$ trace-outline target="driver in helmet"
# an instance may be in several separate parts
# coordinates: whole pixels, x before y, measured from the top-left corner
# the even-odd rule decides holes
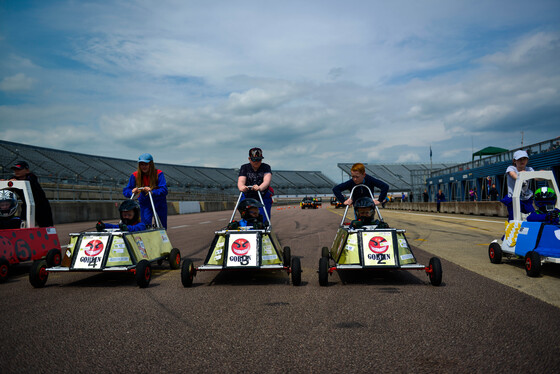
[[[239,203],[238,210],[241,215],[241,219],[239,222],[233,221],[228,225],[228,229],[236,229],[239,227],[252,227],[256,229],[262,229],[266,226],[263,222],[263,217],[260,213],[259,209],[265,206],[255,199],[247,198]]]
[[[354,206],[355,214],[356,219],[351,222],[351,228],[360,228],[364,226],[372,225],[376,225],[379,227],[389,227],[385,222],[374,219],[375,215],[375,202],[369,197],[361,197],[354,202]]]
[[[139,204],[136,200],[128,199],[123,201],[119,207],[120,216],[121,220],[118,224],[113,224],[105,223],[100,220],[96,226],[97,231],[103,231],[107,228],[117,228],[123,231],[135,232],[138,231],[143,231],[147,229],[146,225],[141,221],[140,212],[140,208]]]
[[[534,202],[538,209],[533,212],[527,217],[527,221],[539,222],[543,222],[550,224],[559,225],[559,216],[560,210],[555,207],[556,205],[557,197],[555,192],[552,188],[548,187],[540,187],[535,191],[534,196]]]
[[[17,229],[22,227],[22,221],[20,217],[15,216],[18,206],[18,201],[14,193],[5,189],[0,192],[0,229]]]

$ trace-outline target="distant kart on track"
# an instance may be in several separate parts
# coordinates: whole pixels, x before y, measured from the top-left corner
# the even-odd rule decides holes
[[[160,265],[164,260],[168,261],[171,269],[176,269],[180,267],[181,256],[180,251],[172,246],[166,231],[162,226],[153,204],[151,193],[149,195],[151,200],[155,223],[152,228],[142,231],[130,232],[117,229],[106,229],[101,232],[94,231],[93,232],[70,233],[70,242],[63,258],[60,266],[51,266],[45,261],[38,261],[34,263],[30,275],[30,283],[37,288],[44,287],[47,281],[49,272],[126,272],[134,274],[137,285],[141,288],[148,287],[152,277],[152,263],[156,262]]]
[[[427,267],[418,263],[405,236],[405,230],[391,228],[384,222],[379,210],[376,205],[375,210],[378,217],[371,225],[353,227],[350,222],[346,222],[349,207],[347,205],[331,248],[323,247],[318,268],[319,285],[328,286],[328,278],[334,271],[343,270],[369,270],[390,269],[413,270],[424,270],[429,278],[431,284],[438,287],[442,281],[442,268],[440,259],[436,257],[431,258]],[[373,201],[373,195],[368,187],[364,185],[360,186],[367,188]],[[355,186],[350,196],[353,196],[354,190],[359,186]]]
[[[500,264],[504,258],[511,259],[523,259],[526,272],[529,277],[536,277],[540,275],[542,265],[549,263],[560,263],[560,225],[544,222],[527,222],[527,215],[521,212],[520,197],[523,185],[532,179],[537,179],[541,183],[546,183],[558,196],[560,192],[552,171],[521,172],[515,184],[512,198],[513,210],[513,220],[505,223],[505,231],[502,239],[493,240],[489,245],[488,252],[491,263]],[[554,208],[560,209],[560,201],[557,200]]]
[[[298,287],[301,283],[301,267],[300,258],[292,257],[290,247],[282,248],[272,229],[271,224],[259,228],[252,226],[230,228],[241,200],[242,194],[241,192],[227,227],[216,232],[203,265],[196,268],[190,259],[184,259],[181,268],[181,280],[184,287],[191,287],[196,273],[204,271],[239,271],[260,269],[265,270],[281,269],[291,274],[292,284]],[[271,222],[265,209],[266,220]],[[262,204],[262,197],[259,191],[259,198]]]

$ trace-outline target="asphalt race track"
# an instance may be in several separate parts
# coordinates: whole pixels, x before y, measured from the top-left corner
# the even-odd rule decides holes
[[[546,264],[540,278],[528,278],[521,262],[511,261],[498,265],[489,263],[487,252],[488,242],[502,235],[504,219],[483,217],[381,210],[385,219],[392,227],[403,228],[419,262],[425,265],[434,254],[442,259],[444,281],[440,287],[431,286],[424,271],[365,272],[357,271],[333,274],[328,287],[319,287],[317,268],[322,246],[330,246],[343,211],[324,206],[317,210],[304,210],[294,207],[273,209],[273,228],[283,246],[291,246],[292,255],[301,258],[303,270],[301,287],[292,287],[288,274],[280,271],[269,272],[199,273],[190,289],[182,288],[179,270],[171,271],[166,263],[156,267],[149,289],[138,289],[131,274],[51,273],[45,289],[33,289],[28,280],[29,263],[15,268],[8,282],[0,285],[1,336],[0,373],[20,372],[254,372],[263,373],[298,372],[517,373],[557,373],[560,367],[560,266]],[[172,244],[181,250],[182,257],[192,259],[197,266],[202,264],[215,230],[225,226],[232,212],[214,212],[170,217],[168,231]],[[56,226],[61,242],[68,244],[68,233],[93,228],[92,222]]]

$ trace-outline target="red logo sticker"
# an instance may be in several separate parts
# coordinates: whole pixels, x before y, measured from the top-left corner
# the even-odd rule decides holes
[[[250,242],[245,239],[241,238],[234,241],[231,248],[234,253],[239,256],[245,255],[249,252],[250,248]]]
[[[101,241],[97,240],[92,240],[86,245],[85,254],[88,256],[92,256],[90,257],[97,256],[103,249],[103,244]]]
[[[378,254],[386,252],[388,250],[389,246],[385,238],[378,236],[371,238],[369,242],[369,249],[373,252]]]

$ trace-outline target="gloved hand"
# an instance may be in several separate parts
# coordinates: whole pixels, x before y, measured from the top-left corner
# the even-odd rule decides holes
[[[350,225],[352,229],[353,228],[358,229],[363,227],[363,222],[359,220],[353,220]]]
[[[120,224],[119,222],[119,227],[120,231],[128,231],[128,226],[125,224],[121,222]]]
[[[227,227],[228,230],[235,230],[239,229],[239,222],[235,221],[233,221],[229,223]]]
[[[389,228],[389,226],[386,222],[382,221],[380,221],[377,227],[380,228]]]
[[[105,224],[100,220],[99,220],[96,225],[96,228],[97,232],[103,232],[105,229]]]
[[[558,224],[559,222],[559,212],[555,210],[553,210],[555,211],[547,212],[545,221],[552,224]]]

